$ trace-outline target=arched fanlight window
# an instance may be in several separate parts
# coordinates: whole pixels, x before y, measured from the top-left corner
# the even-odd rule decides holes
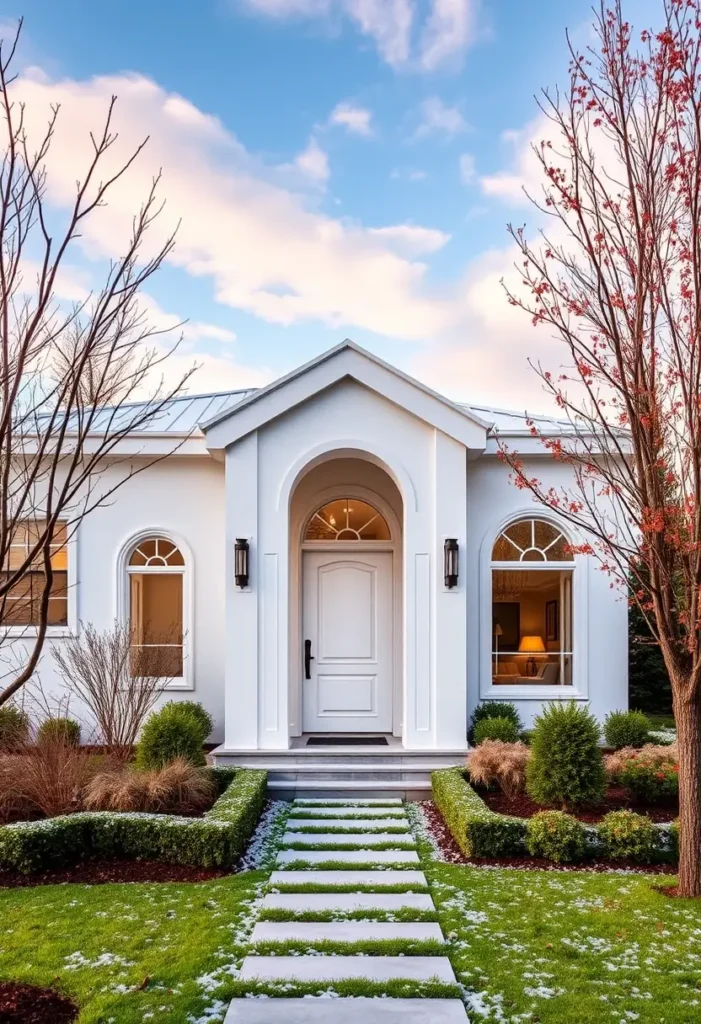
[[[383,515],[374,506],[364,501],[350,497],[334,500],[324,505],[313,514],[308,521],[304,537],[305,541],[389,541],[391,537],[389,526]]]
[[[548,562],[557,561],[573,561],[573,556],[569,547],[569,543],[563,532],[548,522],[537,519],[521,519],[504,529],[495,543],[492,554],[492,561]]]
[[[183,678],[184,652],[183,602],[185,561],[177,545],[167,538],[154,536],[143,539],[134,546],[127,563],[129,590],[129,622],[132,633],[132,674],[179,680]]]
[[[570,543],[562,529],[547,521],[529,517],[516,520],[501,531],[492,549],[492,684],[501,687],[524,685],[569,686],[573,685],[573,580],[575,565]]]

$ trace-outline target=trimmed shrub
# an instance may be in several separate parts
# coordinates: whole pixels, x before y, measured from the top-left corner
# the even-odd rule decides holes
[[[604,735],[607,745],[617,750],[628,747],[635,748],[642,748],[648,741],[651,723],[641,711],[616,711],[607,715],[604,724]]]
[[[529,820],[493,813],[469,784],[461,768],[451,768],[432,772],[433,799],[462,852],[468,857],[497,859],[501,857],[517,856],[529,851],[556,861],[602,855],[607,847],[608,837],[602,821],[601,826],[584,826],[574,818],[556,811],[541,812]],[[653,845],[650,855],[654,861],[675,861],[678,857],[678,823],[661,826],[651,824]],[[635,858],[642,855],[643,839],[637,837],[640,830],[629,828],[632,836],[620,856]],[[614,818],[618,813],[637,819],[631,812],[611,812],[605,820]]]
[[[77,747],[80,743],[81,729],[79,722],[67,717],[58,717],[45,720],[40,726],[37,732],[37,744],[41,746],[53,742],[59,742],[67,746]]]
[[[475,726],[474,733],[474,742],[478,746],[486,740],[499,740],[505,743],[515,743],[519,737],[519,733],[518,729],[510,719],[505,717],[497,717],[484,719]]]
[[[475,730],[478,724],[487,718],[505,718],[512,722],[519,734],[524,727],[514,703],[502,701],[484,701],[477,705],[471,716],[468,737],[470,743],[475,743]]]
[[[190,718],[196,722],[200,730],[202,738],[202,743],[204,743],[213,730],[214,724],[211,716],[200,703],[193,701],[170,701],[164,705],[164,708],[170,708],[172,714],[179,715]]]
[[[548,810],[537,813],[529,819],[527,827],[526,846],[531,856],[540,856],[557,863],[568,863],[582,859],[585,853],[585,829],[576,818],[557,810]]]
[[[202,819],[135,813],[86,812],[35,822],[21,822],[0,827],[0,868],[28,873],[73,865],[86,856],[114,859],[148,859],[206,867],[232,867],[243,852],[257,824],[265,802],[267,779],[265,771],[239,769],[223,795]]]
[[[139,770],[155,770],[163,767],[179,757],[195,765],[204,765],[206,761],[203,749],[202,725],[193,715],[179,710],[177,703],[169,703],[149,717],[143,728],[137,750],[136,765]]]
[[[641,803],[656,803],[671,800],[678,796],[679,787],[678,778],[678,764],[671,759],[657,761],[646,758],[641,750],[638,756],[627,760],[618,773],[618,779],[632,799]]]
[[[536,719],[531,746],[531,756],[527,769],[527,789],[530,796],[541,805],[559,805],[564,809],[595,803],[603,797],[606,782],[602,755],[599,747],[600,727],[588,710],[572,702],[550,703]]]
[[[0,707],[0,751],[6,752],[16,750],[23,746],[28,741],[29,729],[29,720],[25,712],[12,704],[6,704]]]
[[[509,743],[487,739],[468,754],[467,765],[472,782],[487,787],[496,783],[508,797],[512,797],[525,789],[527,763],[531,752],[522,742]]]
[[[491,858],[524,854],[525,849],[526,822],[522,819],[493,813],[468,783],[463,768],[440,769],[432,773],[432,792],[434,801],[459,847],[466,856],[478,858]]]
[[[612,859],[628,859],[640,863],[648,863],[655,859],[658,847],[658,839],[654,825],[646,815],[640,815],[628,810],[620,810],[608,813],[598,825],[598,830],[606,855]]]

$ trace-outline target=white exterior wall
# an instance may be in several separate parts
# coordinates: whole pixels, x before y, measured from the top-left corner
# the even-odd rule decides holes
[[[211,713],[216,723],[211,742],[222,741],[224,733],[224,467],[208,456],[200,458],[171,457],[151,467],[124,484],[105,507],[92,510],[81,523],[68,557],[74,560],[68,576],[74,580],[69,607],[69,629],[77,629],[79,621],[90,622],[101,629],[110,627],[120,612],[120,553],[131,537],[152,529],[166,532],[182,545],[191,584],[191,600],[187,578],[184,585],[185,625],[189,630],[191,690],[165,690],[159,700],[196,699]],[[61,635],[48,636],[38,671],[44,691],[58,696],[64,689],[50,652],[53,645],[63,643]],[[85,709],[73,703],[70,711],[84,723],[84,739],[90,742],[93,725]],[[108,487],[123,474],[120,468],[106,468],[101,485]],[[3,645],[2,657],[9,657],[9,648]]]
[[[291,659],[289,602],[299,598],[291,587],[289,512],[294,487],[310,466],[325,456],[356,454],[381,464],[394,480],[403,498],[403,572],[402,739],[408,749],[460,749],[465,745],[466,669],[463,653],[466,645],[465,581],[451,594],[443,586],[443,537],[454,536],[465,546],[466,448],[428,424],[353,381],[344,381],[270,422],[227,449],[227,480],[234,480],[227,523],[227,545],[230,558],[235,536],[252,538],[253,577],[247,593],[235,590],[231,571],[227,571],[231,617],[229,624],[232,656],[227,668],[227,748],[287,749],[294,720],[290,706],[290,673],[300,671],[299,659]],[[444,651],[445,629],[449,629],[453,655]],[[251,638],[258,636],[257,652],[253,650]],[[257,690],[257,707],[250,695]]]
[[[528,494],[509,482],[509,469],[493,455],[484,455],[469,465],[467,496],[467,574],[471,581],[468,597],[467,663],[468,669],[468,705],[470,713],[481,699],[503,699],[515,702],[525,726],[529,726],[548,697],[547,688],[541,694],[534,686],[532,696],[516,698],[508,686],[499,687],[496,694],[491,686],[491,547],[505,520],[525,515],[548,518],[543,508]],[[590,711],[601,721],[610,710],[628,708],[628,609],[623,595],[616,589],[611,589],[609,579],[601,570],[595,557],[582,555],[575,558],[574,600],[573,605],[574,673],[572,698],[589,702]],[[533,472],[547,487],[566,483],[571,472],[567,466],[556,463],[548,456],[532,457],[523,457],[525,473]],[[572,537],[572,530],[562,521],[560,527]],[[562,698],[567,692],[558,688],[553,695]]]
[[[479,454],[436,426],[362,383],[347,377],[261,424],[227,447],[223,462],[203,452],[199,455],[171,457],[140,474],[116,492],[111,504],[87,516],[70,551],[70,629],[81,619],[106,629],[120,613],[120,587],[126,588],[118,558],[130,539],[156,529],[182,544],[192,589],[185,585],[191,690],[167,690],[161,699],[198,699],[216,719],[212,739],[236,750],[286,748],[299,729],[300,626],[299,529],[316,487],[336,486],[341,466],[324,460],[353,458],[351,486],[361,486],[362,466],[367,470],[364,486],[381,494],[384,473],[394,482],[383,494],[400,527],[398,683],[394,729],[408,749],[460,750],[465,744],[466,719],[481,698],[515,699],[508,687],[491,694],[491,544],[506,520],[525,514],[544,515],[539,505],[509,483],[509,470],[492,454]],[[574,591],[575,686],[570,697],[586,701],[600,720],[611,710],[627,707],[627,606],[591,557],[577,556]],[[233,555],[235,538],[246,537],[251,545],[249,586],[243,592],[233,585]],[[448,591],[443,584],[443,541],[456,536],[460,547],[459,586]],[[546,485],[565,481],[570,470],[545,457],[523,457]],[[49,652],[62,636],[49,636],[40,666],[41,683],[49,693],[62,687]],[[515,700],[525,724],[530,724],[549,694],[535,691]],[[108,469],[103,480],[108,487],[121,469]],[[306,474],[314,467],[315,485]]]

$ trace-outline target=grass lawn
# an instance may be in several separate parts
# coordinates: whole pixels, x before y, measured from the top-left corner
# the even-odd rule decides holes
[[[566,1022],[570,1024],[641,1021],[650,1024],[688,1024],[701,1019],[701,901],[672,900],[653,890],[656,883],[673,884],[673,878],[639,875],[493,870],[433,863],[427,870],[444,933],[452,939],[451,959],[459,981],[471,992],[468,1011],[471,1021],[530,1022]]]
[[[80,1024],[137,1024],[149,1020],[185,1023],[191,1018],[197,1021],[213,1003],[211,992],[219,979],[203,982],[203,977],[219,970],[226,980],[226,969],[242,957],[253,902],[268,872],[249,872],[204,883],[112,884],[89,886],[73,884],[0,890],[0,975],[2,979],[45,985],[53,984],[81,1006]]]

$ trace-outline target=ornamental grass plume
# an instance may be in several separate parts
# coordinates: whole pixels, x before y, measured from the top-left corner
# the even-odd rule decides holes
[[[531,754],[529,749],[522,741],[510,743],[497,740],[486,740],[469,753],[467,760],[467,765],[471,780],[477,784],[487,787],[495,783],[499,786],[506,796],[510,798],[524,791],[526,782],[526,767]]]
[[[85,806],[91,810],[138,811],[157,813],[193,813],[201,811],[211,803],[214,793],[214,784],[206,772],[179,757],[163,768],[151,771],[142,771],[128,768],[100,773],[92,779],[85,792]]]

